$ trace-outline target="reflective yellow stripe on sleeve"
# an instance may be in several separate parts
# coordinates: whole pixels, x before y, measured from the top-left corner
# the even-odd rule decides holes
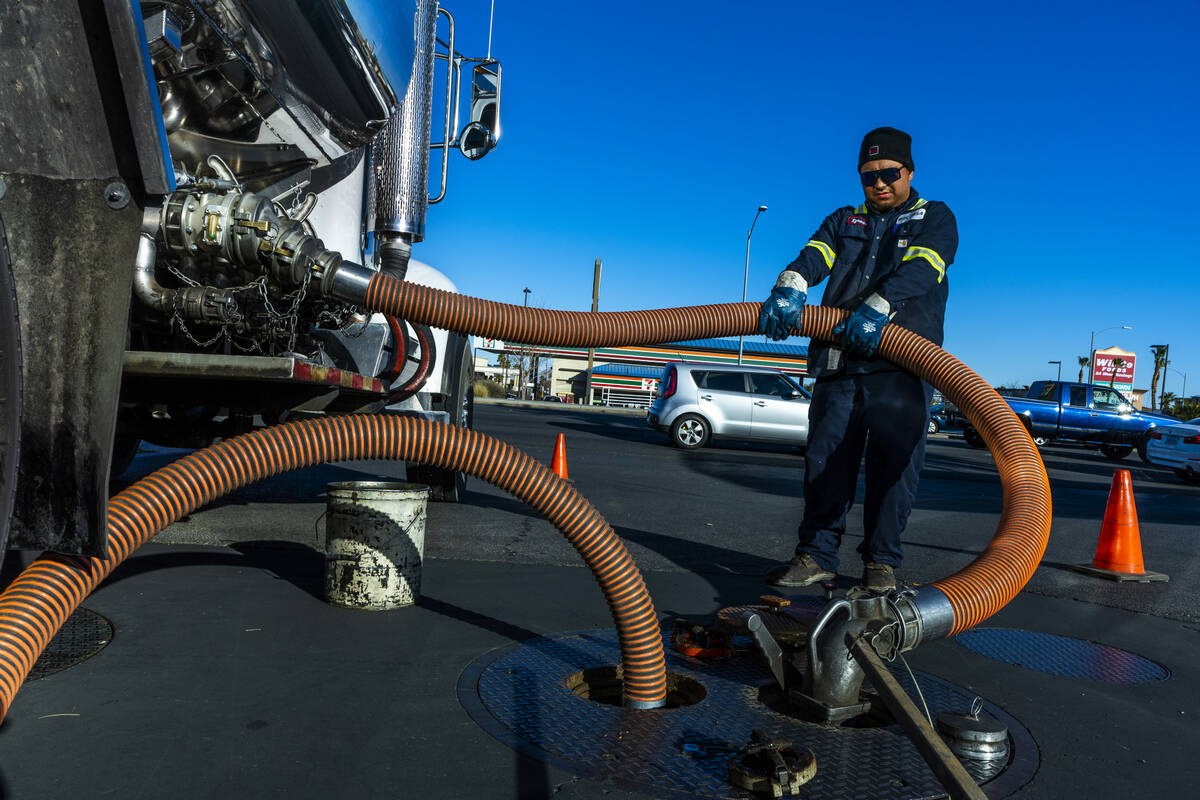
[[[835,251],[827,244],[818,240],[812,239],[807,242],[805,247],[812,247],[820,252],[826,264],[828,269],[832,269],[836,256]]]
[[[929,248],[917,246],[910,246],[902,260],[904,262],[918,258],[924,258],[938,273],[938,283],[942,282],[945,276],[946,268],[945,262],[936,251]]]

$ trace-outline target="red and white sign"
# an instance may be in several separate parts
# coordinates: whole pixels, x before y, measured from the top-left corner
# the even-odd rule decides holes
[[[1127,393],[1131,392],[1133,387],[1136,358],[1135,354],[1115,347],[1095,351],[1092,356],[1092,383],[1109,386],[1119,391]]]

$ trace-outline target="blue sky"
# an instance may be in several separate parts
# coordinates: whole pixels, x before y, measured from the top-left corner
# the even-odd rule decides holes
[[[961,248],[951,269],[945,347],[996,386],[1054,376],[1054,359],[1073,380],[1093,330],[1129,324],[1097,335],[1096,347],[1119,346],[1138,355],[1135,387],[1148,387],[1153,369],[1149,344],[1170,343],[1172,367],[1188,375],[1188,394],[1200,393],[1200,280],[1191,188],[1200,136],[1200,72],[1194,59],[1200,3],[897,3],[876,11],[861,4],[558,2],[497,0],[492,53],[504,62],[502,143],[481,162],[451,161],[448,197],[430,210],[426,239],[413,254],[445,271],[465,293],[518,304],[527,285],[532,306],[589,310],[594,258],[604,259],[600,310],[625,310],[741,300],[745,235],[758,204],[768,205],[752,236],[749,300],[760,301],[826,213],[863,199],[854,171],[859,140],[872,127],[891,124],[914,135],[915,186],[923,196],[948,202],[958,218]],[[453,0],[459,51],[473,55],[486,51],[489,0]],[[1169,371],[1166,390],[1181,393],[1183,377]]]

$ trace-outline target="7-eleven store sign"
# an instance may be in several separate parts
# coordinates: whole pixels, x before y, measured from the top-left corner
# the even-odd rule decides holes
[[[717,351],[674,347],[669,344],[649,347],[595,348],[594,363],[624,363],[653,366],[661,366],[674,361],[689,361],[719,364],[737,364],[737,354]],[[555,357],[586,360],[588,355],[587,348],[548,347],[507,343],[498,340],[476,339],[476,348],[482,350],[533,353]],[[808,362],[802,357],[787,357],[770,354],[754,353],[743,353],[742,365],[771,367],[800,377],[806,370]],[[656,379],[620,378],[624,381],[633,381],[637,384],[621,384],[625,388],[641,388],[641,381],[645,380],[657,383]],[[615,376],[601,376],[607,379],[617,380]]]
[[[596,388],[609,388],[653,392],[657,390],[659,382],[658,378],[644,378],[598,374],[593,374],[592,385]]]

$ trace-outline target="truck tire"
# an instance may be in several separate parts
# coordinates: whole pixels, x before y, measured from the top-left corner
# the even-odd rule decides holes
[[[9,527],[13,511],[20,449],[22,385],[20,338],[15,290],[7,242],[2,218],[0,218],[0,564],[2,564],[7,544]]]
[[[1133,445],[1119,445],[1107,444],[1100,447],[1102,454],[1111,460],[1122,460],[1132,452],[1134,448]]]
[[[986,443],[980,435],[972,428],[968,427],[963,429],[963,437],[967,444],[974,448],[982,448],[986,447]]]
[[[1143,463],[1150,464],[1152,463],[1148,456],[1148,440],[1144,437],[1138,444],[1136,448],[1139,456]]]
[[[474,395],[473,384],[473,363],[467,339],[459,337],[459,346],[446,348],[454,354],[448,365],[450,369],[449,375],[454,376],[440,402],[435,402],[435,410],[447,411],[449,415],[449,424],[469,429],[473,428]],[[462,501],[467,483],[466,473],[448,469],[427,466],[409,462],[407,466],[408,481],[431,486],[430,498],[435,501],[456,503]]]

